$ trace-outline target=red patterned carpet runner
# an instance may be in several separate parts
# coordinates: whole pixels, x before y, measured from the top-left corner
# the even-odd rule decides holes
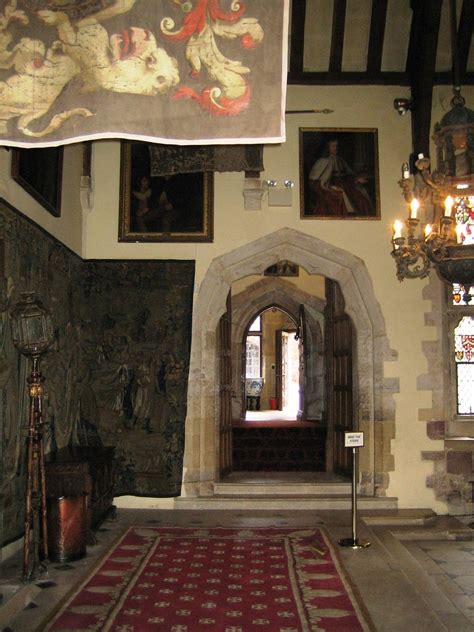
[[[43,630],[53,631],[176,632],[260,632],[367,631],[372,629],[355,599],[324,534],[319,529],[273,528],[232,529],[226,528],[174,528],[134,527],[129,529],[94,571]]]

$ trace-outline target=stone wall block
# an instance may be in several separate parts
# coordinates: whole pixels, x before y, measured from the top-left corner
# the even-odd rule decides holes
[[[435,440],[445,439],[446,427],[446,422],[443,420],[435,420],[437,421],[432,420],[427,423],[427,434],[428,438]]]
[[[427,461],[431,460],[432,461],[444,461],[445,457],[445,452],[443,451],[422,451],[421,456],[422,454],[422,460]]]
[[[465,475],[472,474],[473,470],[472,465],[472,452],[465,452],[449,451],[446,456],[447,458],[447,473],[450,474]]]

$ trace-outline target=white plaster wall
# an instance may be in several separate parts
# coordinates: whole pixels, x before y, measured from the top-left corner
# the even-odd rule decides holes
[[[61,217],[54,217],[17,183],[10,177],[11,169],[11,156],[12,152],[4,148],[0,148],[0,196],[27,217],[42,227],[77,254],[82,255],[82,239],[83,235],[82,224],[82,210],[80,200],[80,180],[82,169],[82,144],[72,144],[64,147]]]
[[[118,243],[119,173],[119,141],[104,141],[94,144],[93,166],[94,207],[88,216],[85,224],[84,251],[86,258],[195,258],[197,262],[197,283],[201,281],[211,260],[230,249],[240,246],[281,227],[292,227],[350,250],[364,259],[369,267],[380,270],[378,263],[382,255],[385,260],[390,237],[390,225],[402,207],[398,184],[401,164],[410,151],[410,115],[399,117],[391,105],[395,96],[406,96],[406,89],[379,86],[371,87],[312,87],[288,86],[288,109],[329,108],[335,111],[331,114],[291,114],[287,116],[287,143],[266,146],[264,156],[265,170],[261,179],[295,180],[292,207],[269,207],[265,198],[260,211],[244,211],[242,190],[244,178],[242,173],[224,173],[215,175],[215,236],[213,244]],[[379,128],[380,180],[382,208],[382,221],[362,221],[300,220],[299,207],[299,166],[298,127]],[[367,249],[367,240],[372,246]]]
[[[398,185],[401,164],[409,155],[411,148],[411,116],[400,117],[392,106],[394,97],[407,96],[407,89],[392,87],[313,87],[289,86],[287,109],[333,109],[332,114],[287,114],[287,142],[282,145],[266,146],[264,154],[265,171],[261,179],[295,180],[292,207],[270,207],[264,198],[261,211],[244,211],[242,194],[243,173],[215,174],[215,236],[213,244],[138,244],[117,242],[118,210],[119,142],[96,143],[94,150],[94,175],[95,207],[87,218],[85,228],[85,255],[89,258],[157,258],[196,259],[196,291],[213,258],[283,227],[292,227],[347,250],[364,260],[372,278],[376,297],[380,303],[386,322],[388,336],[391,346],[398,354],[398,360],[386,364],[386,377],[400,377],[400,394],[397,395],[396,437],[393,444],[396,471],[390,475],[389,495],[399,496],[400,507],[428,506],[442,512],[445,506],[435,501],[432,491],[426,488],[425,479],[432,471],[432,463],[421,461],[421,451],[431,449],[432,445],[426,435],[426,424],[418,419],[418,409],[430,406],[430,393],[417,391],[416,381],[418,376],[427,372],[428,368],[421,347],[421,341],[433,337],[432,328],[424,326],[424,315],[430,307],[422,297],[423,281],[406,281],[400,284],[395,276],[395,267],[390,255],[391,226],[395,218],[405,214],[406,210]],[[299,208],[299,160],[298,127],[378,128],[379,145],[380,193],[382,213],[381,221],[300,220]]]
[[[395,218],[405,215],[406,209],[397,183],[401,165],[411,151],[411,116],[400,117],[392,106],[394,97],[409,96],[407,88],[376,86],[306,87],[289,85],[287,109],[333,109],[332,114],[287,114],[287,143],[265,147],[263,179],[295,180],[292,207],[270,207],[264,198],[261,211],[244,211],[242,191],[244,179],[243,173],[215,174],[215,242],[207,244],[118,243],[118,231],[120,142],[104,141],[93,144],[93,176],[94,206],[84,217],[82,243],[80,233],[83,216],[79,209],[78,177],[80,169],[71,180],[77,187],[63,204],[63,216],[58,221],[44,211],[24,192],[4,175],[0,179],[0,194],[85,258],[196,259],[196,293],[212,259],[283,227],[294,228],[343,249],[363,259],[373,282],[374,291],[385,319],[389,343],[398,356],[385,364],[385,377],[400,378],[400,393],[396,395],[396,435],[392,445],[396,472],[390,473],[389,495],[399,497],[399,507],[430,507],[442,513],[446,506],[435,500],[432,491],[426,488],[425,479],[432,471],[432,463],[421,459],[421,451],[434,449],[426,434],[426,423],[419,420],[418,410],[429,408],[431,404],[430,392],[417,390],[417,377],[430,371],[422,349],[422,341],[434,338],[433,328],[424,325],[424,314],[430,311],[430,304],[422,298],[423,281],[398,282],[390,252],[391,226]],[[357,128],[378,128],[379,146],[380,193],[382,216],[380,221],[301,220],[299,208],[299,162],[298,127]],[[451,89],[435,89],[433,123],[449,108]],[[0,167],[2,175],[8,172],[8,152],[0,149]],[[469,104],[473,91],[463,91]],[[78,163],[78,155],[71,146],[72,155]]]

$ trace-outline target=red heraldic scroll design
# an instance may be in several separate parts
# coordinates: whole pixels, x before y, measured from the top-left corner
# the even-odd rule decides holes
[[[161,2],[142,0],[4,0],[0,7],[0,144],[22,147],[49,146],[99,138],[125,138],[171,144],[213,144],[279,142],[285,139],[284,128],[289,0],[168,0]]]

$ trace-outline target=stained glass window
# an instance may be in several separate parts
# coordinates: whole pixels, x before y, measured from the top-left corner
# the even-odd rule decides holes
[[[453,305],[470,305],[474,306],[474,286],[471,286],[470,289],[469,294],[471,298],[469,302],[466,302],[465,297],[465,290],[464,286],[457,284],[453,284],[452,289],[452,297]]]
[[[466,316],[461,319],[459,324],[454,331],[455,355],[457,386],[457,413],[460,415],[474,415],[474,316]]]
[[[469,245],[474,244],[474,196],[464,197],[457,197],[455,201],[455,215],[457,239],[458,243]]]

